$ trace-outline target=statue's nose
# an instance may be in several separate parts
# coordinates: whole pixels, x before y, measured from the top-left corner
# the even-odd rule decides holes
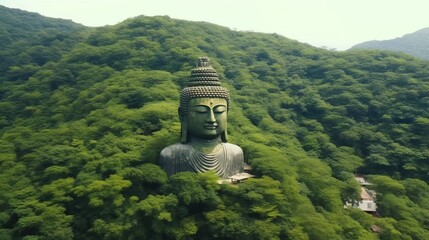
[[[215,122],[216,122],[215,114],[214,114],[213,110],[210,110],[209,113],[209,117],[208,115],[207,121],[212,123]]]

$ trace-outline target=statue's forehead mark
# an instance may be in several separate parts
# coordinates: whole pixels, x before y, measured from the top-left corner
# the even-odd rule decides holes
[[[220,98],[191,98],[189,102],[189,106],[203,106],[214,107],[220,105],[224,105],[226,106],[228,102],[227,101],[226,99]]]

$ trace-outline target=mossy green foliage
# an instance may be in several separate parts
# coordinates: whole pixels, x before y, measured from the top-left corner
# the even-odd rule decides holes
[[[137,17],[113,26],[90,28],[36,16],[39,21],[50,25],[11,25],[31,16],[16,10],[0,8],[16,21],[1,21],[0,28],[14,38],[7,47],[0,46],[1,57],[9,60],[1,61],[0,90],[0,239],[363,239],[429,239],[428,151],[429,63],[404,55],[376,51],[339,53],[318,49],[277,35],[233,31],[216,25],[175,20],[165,17]],[[195,60],[201,56],[209,56],[232,97],[228,130],[231,142],[240,145],[257,178],[235,185],[218,185],[214,173],[179,173],[169,178],[156,163],[161,149],[179,140],[180,126],[177,111],[180,90],[186,83]],[[374,187],[380,194],[378,200],[381,217],[377,218],[354,209],[345,210],[342,203],[358,199],[359,187],[352,177],[355,173],[370,174]],[[370,227],[374,224],[382,228],[381,234],[372,233]],[[51,36],[50,41],[42,39],[39,34]],[[53,27],[58,35],[49,34]]]

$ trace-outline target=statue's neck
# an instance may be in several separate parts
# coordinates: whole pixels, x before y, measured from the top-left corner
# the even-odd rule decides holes
[[[219,135],[219,137],[212,139],[202,139],[194,137],[191,137],[191,139],[189,143],[190,144],[197,150],[206,154],[209,154],[217,152],[221,147],[221,138]]]

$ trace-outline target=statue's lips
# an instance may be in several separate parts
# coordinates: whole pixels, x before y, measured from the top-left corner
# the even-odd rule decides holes
[[[204,125],[204,128],[208,130],[215,130],[216,129],[218,125],[216,124],[212,125]]]

